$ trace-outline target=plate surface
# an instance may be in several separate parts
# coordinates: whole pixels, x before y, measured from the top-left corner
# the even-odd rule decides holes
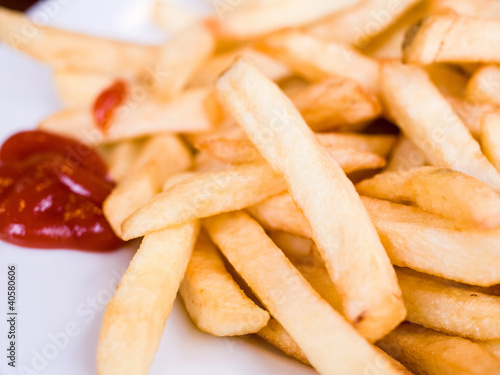
[[[0,348],[0,375],[24,374],[87,375],[96,373],[95,355],[98,335],[105,307],[137,247],[137,242],[112,253],[94,253],[60,250],[23,249],[0,241]],[[177,301],[168,322],[150,374],[190,374],[249,374],[298,375],[315,374],[313,370],[253,339],[229,338],[216,338],[197,330],[187,316],[181,303]],[[29,12],[35,19],[57,27],[124,40],[157,44],[166,38],[149,21],[150,2],[146,0],[58,0],[40,4]],[[61,107],[53,87],[50,69],[0,44],[0,141],[17,131],[34,128],[39,121]],[[5,355],[7,344],[7,268],[9,264],[17,264],[17,326],[18,340],[16,368],[8,367]],[[67,330],[72,333],[72,338],[67,335]]]

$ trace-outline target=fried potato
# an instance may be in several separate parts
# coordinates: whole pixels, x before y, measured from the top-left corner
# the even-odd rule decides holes
[[[393,264],[414,269],[418,271],[473,285],[490,286],[500,283],[500,273],[498,265],[500,261],[500,230],[483,231],[464,228],[453,222],[415,208],[376,199],[361,197],[378,232],[386,250]],[[268,230],[279,230],[311,239],[311,230],[306,220],[287,192],[261,202],[246,210]]]
[[[480,139],[483,152],[493,165],[500,171],[500,112],[494,112],[492,113],[488,113],[483,116],[481,123],[481,130]]]
[[[158,101],[151,98],[141,102],[130,101],[118,109],[107,132],[103,133],[94,122],[92,111],[88,108],[84,108],[64,110],[53,115],[42,121],[39,125],[39,129],[67,136],[88,144],[96,144],[134,138],[161,133],[183,132],[184,133],[206,131],[213,129],[219,122],[222,116],[221,109],[212,96],[211,90],[205,89],[192,89],[184,92],[177,98],[167,102]]]
[[[315,131],[355,131],[364,128],[367,122],[379,116],[381,112],[381,107],[376,97],[372,94],[367,92],[355,81],[349,79],[333,77],[309,86],[291,95],[291,99],[311,129]]]
[[[182,31],[195,24],[199,19],[199,17],[186,7],[182,6],[171,1],[159,0],[155,0],[152,15],[156,25],[168,33],[177,33]]]
[[[418,374],[449,375],[469,375],[500,374],[500,361],[492,354],[481,346],[466,339],[452,336],[409,323],[404,323],[377,343],[383,350],[399,361],[410,370]]]
[[[248,284],[273,317],[277,319],[302,350],[312,365],[322,374],[361,374],[367,369],[367,364],[376,361],[387,374],[394,374],[398,372],[384,359],[327,303],[318,295],[256,222],[245,213],[235,212],[205,219],[203,223],[210,236],[236,270]]]
[[[479,344],[490,351],[491,352],[499,359],[500,359],[500,340],[490,340],[488,341],[478,341],[477,343]]]
[[[311,23],[322,18],[340,11],[359,2],[359,0],[340,0],[334,1],[314,0],[310,0],[306,3],[301,0],[284,0],[278,1],[267,2],[259,6],[248,7],[245,9],[229,12],[226,6],[216,10],[216,15],[207,21],[216,36],[223,39],[236,40],[246,40],[262,36],[262,35],[287,28],[299,26]]]
[[[291,193],[311,225],[314,240],[343,299],[343,308],[348,319],[368,340],[375,340],[388,332],[404,317],[405,311],[399,296],[399,290],[392,267],[375,230],[352,184],[337,163],[320,147],[311,131],[289,99],[277,87],[250,64],[240,58],[218,81],[216,87],[222,102],[244,130],[271,167],[283,176]],[[356,222],[356,227],[345,224]]]
[[[106,155],[104,159],[108,167],[108,174],[114,182],[119,182],[125,178],[131,165],[133,164],[133,161],[137,156],[144,143],[140,140],[128,140],[104,146]]]
[[[34,24],[23,14],[0,7],[0,41],[28,55],[57,69],[90,71],[117,74],[135,74],[143,71],[149,66],[153,66],[159,54],[159,48],[155,46],[145,46],[105,39],[100,37],[94,37],[76,33]]]
[[[500,175],[492,165],[481,152],[479,145],[473,138],[464,124],[453,111],[451,106],[432,83],[426,73],[420,67],[405,65],[395,62],[383,64],[382,71],[382,89],[384,101],[389,111],[405,134],[417,147],[423,151],[428,161],[435,166],[450,168],[464,173],[476,178],[490,185],[496,190],[500,190]]]
[[[486,65],[476,70],[468,82],[466,92],[466,99],[473,103],[479,102],[479,103],[483,102],[490,103],[494,105],[500,105],[500,90],[499,86],[500,76],[500,67],[493,65]]]
[[[492,296],[477,292],[472,293],[467,290],[445,284],[429,276],[407,269],[401,268],[396,271],[403,295],[403,299],[408,312],[406,319],[411,322],[436,330],[450,334],[478,340],[491,340],[500,338],[500,316],[498,312],[500,308],[500,297]]]
[[[275,81],[282,79],[292,74],[287,66],[273,58],[251,47],[246,46],[235,50],[231,50],[225,53],[214,56],[205,63],[196,73],[192,78],[190,82],[190,87],[199,87],[213,84],[216,80],[232,63],[238,56],[243,56],[253,61],[267,77]]]
[[[386,172],[365,180],[356,186],[358,193],[375,198],[386,199],[398,203],[404,203],[408,202],[416,205],[424,210],[467,225],[484,229],[492,229],[500,226],[500,195],[489,186],[463,173],[443,168],[429,167],[421,167],[401,172]]]
[[[310,365],[309,361],[300,348],[292,338],[285,330],[281,325],[276,319],[271,318],[266,326],[259,331],[257,335],[266,341],[286,354],[306,364]]]
[[[379,90],[379,63],[342,44],[323,41],[303,32],[295,30],[291,30],[274,34],[259,42],[256,47],[266,53],[283,62],[292,70],[299,75],[313,81],[320,81],[333,76],[353,79],[370,92],[377,94]]]
[[[413,168],[424,166],[426,162],[425,156],[421,150],[414,145],[409,139],[402,135],[395,145],[388,163],[385,170],[388,171],[405,171],[410,170]]]
[[[257,332],[265,327],[269,319],[269,314],[258,306],[250,299],[243,292],[226,269],[220,253],[205,235],[200,235],[195,246],[179,291],[190,316],[200,330],[218,336],[226,336],[243,335]]]
[[[314,246],[313,242],[309,239],[293,235],[285,232],[279,231],[270,231],[266,233],[273,241],[283,252],[290,260],[295,265],[297,266],[297,264],[307,260],[313,260],[312,258],[314,250],[313,246]],[[331,279],[329,284],[332,284]]]
[[[500,18],[500,5],[497,1],[485,0],[430,0],[430,13],[443,13],[451,10],[461,15],[485,18]]]
[[[444,15],[429,16],[413,26],[407,32],[403,45],[403,62],[425,65],[436,62],[469,63],[493,63],[500,62],[500,53],[491,45],[497,45],[500,41],[500,20],[460,16],[452,13],[448,13]]]
[[[468,81],[468,77],[456,67],[451,65],[437,63],[439,64],[432,64],[425,67],[425,69],[431,80],[443,95],[448,96],[452,96],[462,98],[465,96]]]
[[[389,27],[400,17],[421,0],[403,0],[398,2],[394,2],[390,0],[368,0],[360,2],[354,6],[314,24],[308,28],[308,32],[317,37],[327,41],[337,42],[355,46],[359,48],[366,46],[369,41]]]
[[[170,313],[180,284],[184,275],[196,238],[198,230],[198,224],[194,222],[166,229],[146,236],[121,281],[112,299],[107,306],[100,334],[97,352],[97,370],[99,374],[147,374],[159,344],[166,321]]]

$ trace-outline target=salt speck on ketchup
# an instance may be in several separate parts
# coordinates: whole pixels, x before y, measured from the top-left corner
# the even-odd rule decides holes
[[[117,248],[123,243],[113,232],[102,212],[102,204],[114,185],[107,177],[107,168],[98,154],[92,148],[74,140],[41,131],[25,131],[12,136],[0,147],[0,239],[20,246],[38,248],[62,248],[86,250],[109,250]]]
[[[121,80],[117,80],[110,86],[103,91],[97,98],[94,104],[93,113],[94,120],[96,124],[102,132],[106,132],[109,127],[117,108],[124,102],[127,96],[127,84]]]

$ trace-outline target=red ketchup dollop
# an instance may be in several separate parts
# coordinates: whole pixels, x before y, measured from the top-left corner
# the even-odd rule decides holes
[[[109,250],[117,248],[124,243],[113,232],[102,212],[102,203],[114,186],[107,176],[107,168],[100,156],[92,148],[74,140],[41,131],[25,131],[12,136],[0,147],[0,239],[20,246],[36,248],[63,248],[85,250]]]
[[[109,129],[112,119],[117,109],[126,99],[128,90],[127,85],[123,80],[118,80],[101,92],[100,94],[94,102],[93,113],[94,120],[100,130],[104,133]]]

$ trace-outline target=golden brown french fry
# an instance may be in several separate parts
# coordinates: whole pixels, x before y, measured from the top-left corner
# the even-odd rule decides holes
[[[483,231],[464,228],[453,222],[415,208],[376,199],[361,197],[379,234],[392,263],[402,267],[409,267],[418,271],[473,285],[490,286],[500,283],[500,273],[499,269],[500,257],[498,250],[500,244],[500,230]],[[268,230],[279,230],[311,239],[311,230],[306,220],[287,192],[261,202],[246,210]]]
[[[111,85],[118,77],[110,74],[94,72],[58,69],[54,71],[54,82],[59,98],[66,108],[71,108],[88,107],[103,90]]]
[[[250,299],[243,292],[226,269],[222,257],[217,249],[205,235],[200,234],[195,246],[179,291],[190,316],[200,330],[219,336],[226,336],[243,335],[257,332],[265,327],[269,319],[269,314],[258,306]]]
[[[354,6],[314,24],[306,30],[316,37],[329,41],[342,43],[360,48],[365,46],[372,39],[394,23],[400,17],[421,0],[404,0],[396,2],[389,0],[369,0],[360,2]]]
[[[107,132],[103,133],[95,123],[92,112],[89,108],[64,110],[55,114],[44,120],[39,125],[39,129],[75,138],[85,143],[96,144],[134,138],[161,133],[171,133],[180,132],[184,133],[206,131],[213,129],[219,122],[222,116],[221,110],[212,95],[211,89],[194,89],[183,92],[179,97],[167,102],[158,101],[151,98],[141,102],[129,101],[123,106],[118,109]]]
[[[425,67],[427,73],[434,84],[444,96],[452,96],[462,98],[465,96],[468,81],[468,77],[456,67],[451,65],[437,63],[439,64],[432,64]]]
[[[58,69],[76,70],[102,72],[116,74],[134,74],[145,71],[149,67],[154,67],[160,52],[159,46],[143,46],[75,33],[34,24],[23,14],[0,7],[0,40],[10,46]]]
[[[466,99],[473,103],[479,102],[479,103],[483,102],[490,103],[494,105],[500,105],[500,67],[493,65],[486,65],[476,70],[468,82],[466,92]]]
[[[112,299],[107,306],[100,334],[97,352],[97,370],[99,374],[147,374],[159,344],[166,321],[170,313],[192,251],[198,231],[198,224],[194,222],[166,229],[146,236],[121,281]]]
[[[424,210],[467,225],[484,229],[492,229],[500,226],[500,195],[489,186],[463,173],[443,168],[429,167],[421,167],[405,171],[382,173],[361,182],[356,187],[359,194],[375,198],[386,199],[398,203],[410,202]]]
[[[481,130],[480,139],[483,152],[493,165],[500,171],[500,113],[496,112],[492,112],[484,115],[481,122]]]
[[[500,359],[500,340],[490,340],[488,341],[478,341],[477,343],[479,344],[490,351],[491,352],[499,359]]]
[[[500,190],[500,175],[493,166],[481,152],[479,144],[475,141],[464,124],[454,112],[451,106],[432,83],[426,73],[419,67],[406,65],[396,62],[388,62],[382,66],[382,89],[384,101],[389,111],[408,138],[426,155],[426,159],[433,165],[453,169],[470,175],[490,185],[496,190]]]
[[[318,295],[256,222],[243,212],[234,212],[205,219],[204,224],[210,236],[236,270],[248,284],[273,317],[277,319],[302,350],[312,365],[322,374],[363,374],[369,363],[376,361],[387,374],[394,374],[398,372],[383,358],[327,303]]]
[[[500,112],[500,106],[493,105],[489,103],[475,103],[459,98],[451,96],[447,96],[446,98],[451,105],[454,111],[461,119],[467,127],[475,139],[479,139],[481,130],[481,120],[484,114],[491,112]]]
[[[426,164],[425,156],[422,151],[415,146],[410,140],[403,135],[400,138],[395,145],[388,163],[385,169],[387,171],[405,171],[409,170],[413,168],[420,167]]]
[[[186,7],[182,6],[171,1],[159,0],[155,0],[152,14],[155,24],[168,33],[177,33],[186,29],[196,23],[200,19],[191,10]]]
[[[352,184],[337,163],[320,147],[311,131],[289,99],[283,94],[277,86],[246,61],[239,59],[218,81],[216,87],[222,102],[273,169],[283,176],[291,193],[311,225],[314,240],[343,299],[343,308],[348,319],[368,340],[376,340],[392,329],[404,317],[405,311],[399,296],[399,290],[392,267],[375,230]],[[349,222],[356,222],[356,226],[348,226]]]
[[[303,32],[295,30],[278,32],[266,38],[257,44],[257,48],[283,62],[296,73],[308,79],[315,81],[320,81],[333,76],[343,77],[353,79],[370,92],[379,93],[379,86],[380,74],[379,63],[342,44],[323,41]]]
[[[210,85],[214,83],[219,76],[221,74],[227,69],[238,56],[243,56],[251,60],[272,80],[277,81],[286,77],[291,74],[290,70],[284,64],[257,50],[251,47],[244,47],[214,56],[205,63],[197,72],[190,81],[190,87],[196,87]]]
[[[442,13],[451,10],[461,15],[485,18],[500,18],[500,5],[497,1],[483,0],[430,0],[430,13]]]
[[[452,336],[409,323],[404,323],[379,341],[377,345],[409,369],[417,374],[450,375],[469,375],[500,374],[500,361],[486,349],[466,339]]]
[[[403,45],[403,58],[405,62],[425,65],[436,62],[471,63],[481,62],[486,63],[495,63],[500,62],[500,52],[490,46],[498,44],[500,40],[500,20],[460,16],[453,13],[448,13],[444,15],[429,16],[413,26],[407,32]]]
[[[309,239],[293,235],[285,232],[279,231],[271,231],[267,232],[269,236],[273,241],[284,253],[291,261],[295,264],[311,259],[313,255],[312,252],[314,251],[313,246],[313,242]]]
[[[436,330],[450,334],[477,340],[487,340],[500,339],[500,317],[498,313],[500,306],[500,297],[492,296],[477,292],[473,292],[460,288],[448,285],[427,275],[416,272],[407,268],[400,268],[396,271],[403,295],[403,299],[408,312],[406,319],[411,322]]]
[[[286,331],[276,319],[271,318],[266,326],[260,330],[257,334],[260,337],[286,354],[306,364],[310,365],[309,361],[300,348]]]
[[[282,29],[304,25],[340,11],[359,2],[359,0],[340,0],[334,1],[314,0],[310,0],[306,3],[301,0],[284,0],[278,1],[267,2],[259,6],[248,7],[244,9],[240,9],[235,11],[231,8],[223,7],[216,9],[216,15],[207,21],[217,37],[222,39],[239,40],[246,40],[258,37]]]
[[[356,81],[337,77],[333,77],[309,86],[291,95],[290,98],[301,113],[303,117],[312,130],[319,131],[331,130],[332,131],[356,131],[364,128],[367,122],[379,116],[381,112],[380,104],[374,95],[364,90]]]
[[[105,155],[104,159],[108,167],[108,173],[114,182],[120,182],[127,174],[130,167],[133,163],[133,161],[137,156],[140,150],[143,145],[143,141],[133,140],[128,140],[105,146]]]

